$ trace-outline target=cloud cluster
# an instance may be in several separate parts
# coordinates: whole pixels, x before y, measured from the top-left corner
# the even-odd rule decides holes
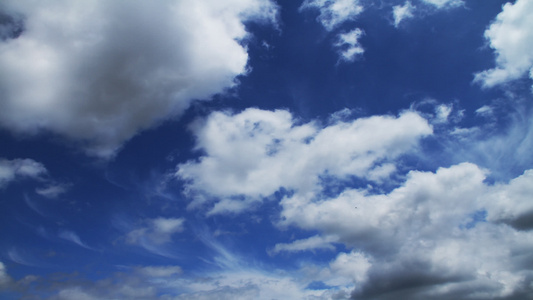
[[[243,211],[255,202],[274,193],[282,188],[304,194],[321,189],[322,183],[327,184],[328,178],[343,180],[353,176],[370,180],[376,180],[395,171],[390,165],[391,161],[415,147],[419,139],[432,133],[431,126],[415,112],[405,111],[397,117],[389,116],[376,116],[348,121],[337,121],[324,127],[315,122],[299,124],[288,111],[282,110],[270,111],[255,109],[248,109],[236,115],[222,112],[214,112],[193,129],[197,140],[196,148],[206,153],[199,160],[179,164],[176,175],[187,182],[188,195],[195,199],[191,204],[191,208],[213,200],[217,203],[210,209],[210,214]]]
[[[19,36],[12,35],[0,41],[0,98],[0,125],[18,133],[34,133],[44,130],[51,131],[84,144],[88,153],[108,158],[127,140],[141,130],[151,127],[158,122],[181,113],[193,99],[205,99],[235,84],[235,77],[245,73],[248,57],[243,41],[247,35],[243,22],[253,20],[275,22],[277,7],[268,0],[238,0],[226,1],[206,0],[160,1],[148,4],[142,1],[93,1],[85,2],[57,1],[3,1],[2,10],[13,20],[19,20],[14,16],[22,16],[23,26]]]
[[[414,150],[420,139],[432,133],[430,123],[414,111],[406,111],[397,117],[377,116],[346,121],[337,118],[325,127],[316,122],[302,123],[295,120],[289,112],[248,109],[238,114],[218,112],[195,124],[193,131],[197,138],[197,148],[204,154],[197,160],[178,165],[177,175],[186,181],[192,208],[207,204],[208,214],[239,212],[281,190],[290,191],[283,196],[279,221],[275,224],[281,228],[294,227],[316,234],[304,239],[278,243],[268,250],[270,255],[297,253],[303,251],[332,251],[341,243],[349,251],[340,254],[325,268],[318,268],[314,276],[331,290],[343,291],[356,299],[446,299],[452,297],[460,299],[512,298],[531,293],[533,270],[526,262],[533,258],[527,250],[533,247],[532,223],[533,209],[528,197],[533,191],[533,171],[528,171],[506,183],[489,184],[485,181],[488,171],[470,163],[462,163],[434,171],[410,171],[397,187],[386,193],[377,188],[384,182],[378,179],[389,178],[398,171],[398,157]],[[441,105],[435,107],[435,115],[431,122],[439,126],[451,117],[452,105]],[[373,185],[350,186],[349,178],[358,178]]]
[[[485,37],[488,41],[491,48],[495,49],[496,59],[496,67],[476,74],[475,81],[481,82],[484,87],[490,87],[520,78],[529,72],[530,78],[533,78],[533,33],[531,29],[533,26],[533,5],[532,1],[524,0],[518,0],[514,4],[509,2],[503,6],[503,11],[496,18],[490,26],[485,32]]]
[[[353,62],[357,57],[361,56],[364,52],[364,48],[360,44],[359,40],[364,33],[361,29],[357,28],[346,33],[342,33],[338,35],[338,40],[335,46],[339,49],[339,53],[342,60],[350,62]]]

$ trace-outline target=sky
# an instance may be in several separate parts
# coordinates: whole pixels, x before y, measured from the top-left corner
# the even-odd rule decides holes
[[[533,299],[533,0],[188,0],[134,1],[1,0],[0,5],[0,299],[167,299]]]

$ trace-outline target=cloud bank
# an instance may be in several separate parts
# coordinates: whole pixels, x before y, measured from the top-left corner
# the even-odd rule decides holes
[[[0,98],[0,125],[16,133],[54,132],[85,145],[88,153],[103,157],[112,156],[122,143],[140,131],[181,113],[193,99],[206,99],[235,85],[235,77],[245,73],[248,57],[246,49],[241,42],[248,37],[243,22],[251,20],[275,22],[276,6],[268,0],[198,1],[160,1],[156,3],[146,3],[142,1],[97,1],[88,2],[54,1],[4,1],[2,6],[6,19],[0,44]],[[20,35],[13,34],[17,20],[22,20]]]

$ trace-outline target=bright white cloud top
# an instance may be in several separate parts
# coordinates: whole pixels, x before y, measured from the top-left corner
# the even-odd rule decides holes
[[[383,0],[378,3],[364,0],[264,0],[62,1],[6,0],[0,6],[0,298],[49,300],[94,299],[266,299],[340,299],[377,300],[400,299],[491,299],[512,300],[533,298],[533,51],[533,2],[525,0]]]
[[[531,29],[533,26],[533,2],[525,0],[520,0],[514,4],[508,3],[503,6],[503,10],[485,32],[485,36],[489,43],[490,47],[494,49],[496,54],[496,67],[476,74],[475,80],[480,82],[486,87],[490,87],[519,78],[527,74],[533,79],[533,33]]]
[[[7,1],[2,5],[24,18],[24,34],[15,39],[9,39],[0,44],[0,90],[3,100],[0,104],[0,124],[16,133],[32,133],[48,130],[89,145],[87,151],[96,156],[109,157],[127,140],[141,130],[146,129],[168,118],[182,113],[193,99],[206,99],[235,85],[235,77],[245,73],[248,55],[242,43],[248,35],[242,22],[252,20],[275,21],[276,8],[270,1],[164,1],[153,3],[138,1],[91,1],[85,2],[57,1]]]

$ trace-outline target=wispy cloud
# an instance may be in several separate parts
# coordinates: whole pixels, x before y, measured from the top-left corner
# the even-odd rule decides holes
[[[324,27],[326,30],[331,31],[341,24],[347,21],[354,20],[364,9],[359,0],[305,0],[300,7],[300,11],[308,9],[318,9],[320,13],[317,19]]]

